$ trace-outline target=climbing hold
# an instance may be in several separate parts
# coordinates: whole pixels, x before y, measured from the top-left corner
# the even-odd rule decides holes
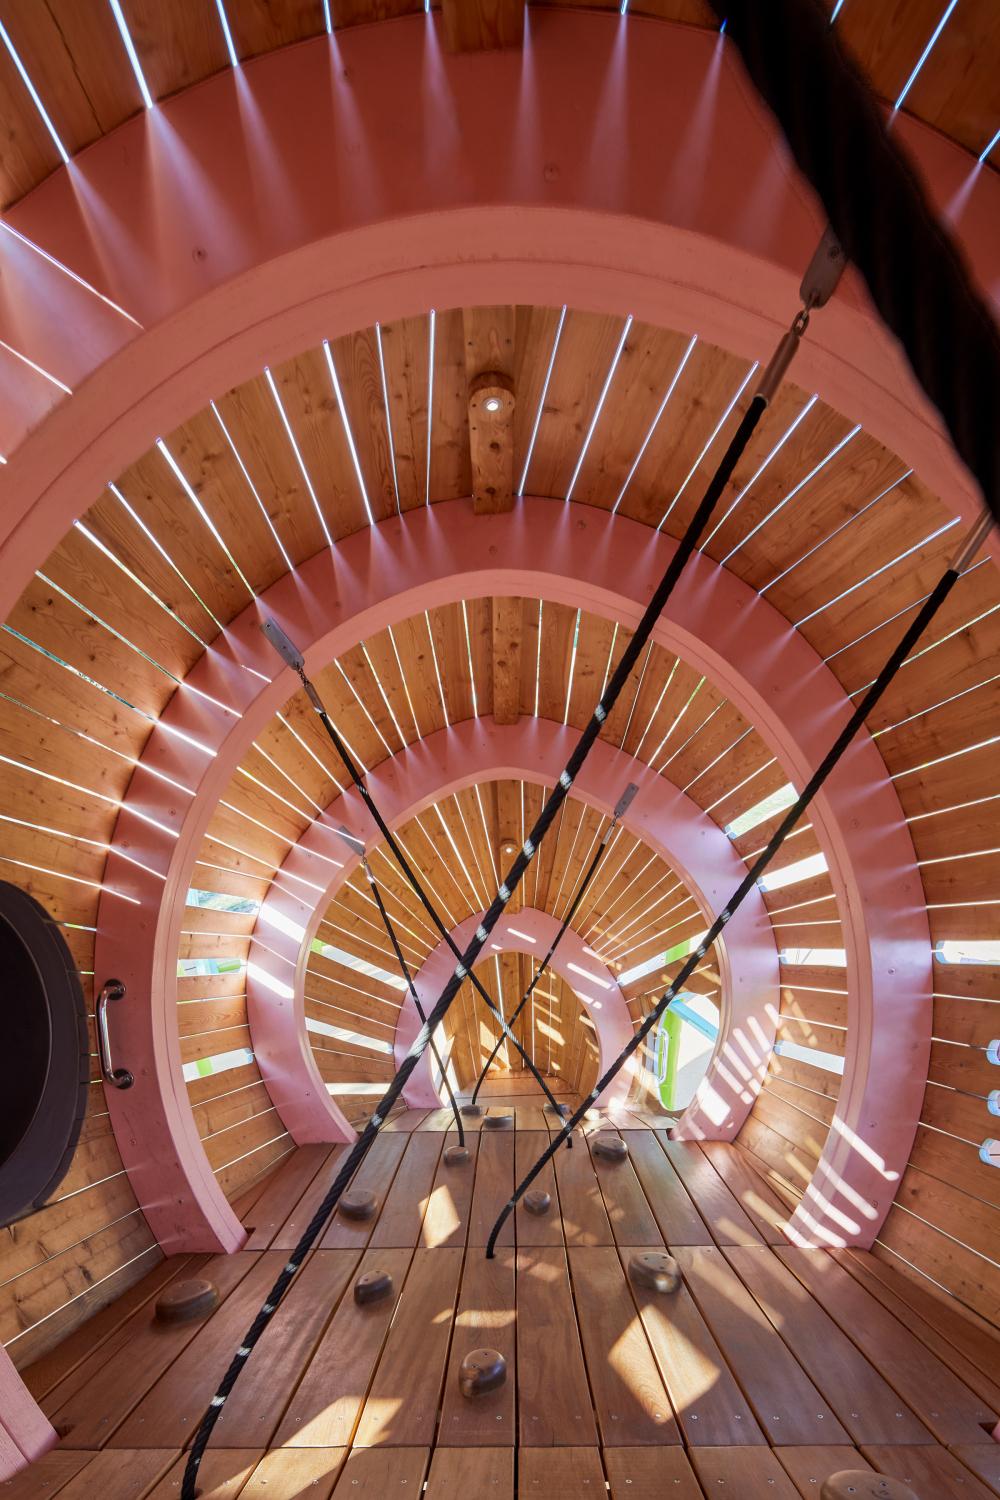
[[[878,1474],[871,1470],[859,1471],[841,1471],[830,1476],[823,1483],[820,1500],[919,1500],[914,1491],[901,1481],[893,1477]]]
[[[464,1164],[470,1160],[469,1148],[455,1144],[444,1149],[443,1158],[445,1166],[455,1166]]]
[[[619,1136],[608,1134],[597,1135],[593,1143],[593,1154],[603,1159],[619,1162],[628,1157],[628,1146]]]
[[[158,1321],[166,1323],[178,1323],[191,1321],[207,1316],[219,1305],[219,1291],[213,1282],[205,1278],[192,1278],[172,1283],[157,1299],[155,1312]]]
[[[366,1221],[374,1217],[378,1206],[376,1196],[370,1192],[359,1190],[355,1190],[346,1193],[341,1197],[338,1207],[341,1215],[348,1219],[356,1221]]]
[[[492,1391],[502,1386],[506,1380],[506,1360],[500,1352],[490,1348],[481,1348],[472,1351],[462,1361],[459,1372],[459,1385],[462,1394],[467,1397],[475,1397]]]
[[[460,1111],[462,1115],[475,1118],[482,1116],[483,1112],[483,1107],[477,1104],[469,1103],[460,1106]]]
[[[628,1271],[630,1279],[639,1287],[661,1293],[673,1292],[680,1285],[681,1277],[678,1265],[673,1257],[663,1252],[648,1251],[634,1254],[628,1262]]]
[[[483,1122],[483,1129],[490,1130],[504,1130],[513,1128],[514,1122],[514,1114],[506,1113],[502,1114],[488,1115]]]
[[[551,1196],[547,1191],[540,1189],[532,1189],[525,1193],[523,1199],[523,1205],[528,1212],[536,1216],[541,1216],[547,1213],[551,1205]]]
[[[565,1118],[571,1114],[571,1108],[568,1104],[562,1103],[553,1103],[547,1102],[544,1106],[544,1110],[550,1113],[557,1114]]]
[[[393,1292],[394,1285],[392,1276],[389,1272],[381,1270],[373,1270],[364,1273],[357,1278],[354,1287],[354,1300],[359,1306],[383,1300]]]

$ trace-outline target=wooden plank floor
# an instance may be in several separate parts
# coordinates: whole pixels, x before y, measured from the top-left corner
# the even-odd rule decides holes
[[[1000,1446],[988,1440],[1000,1406],[1000,1341],[863,1252],[804,1252],[784,1240],[782,1204],[733,1147],[677,1144],[631,1111],[591,1119],[539,1180],[553,1198],[548,1216],[513,1215],[492,1262],[482,1249],[496,1215],[556,1124],[533,1096],[488,1096],[487,1114],[511,1114],[513,1125],[496,1131],[469,1120],[469,1163],[449,1167],[442,1153],[457,1138],[448,1111],[405,1111],[394,1117],[357,1176],[378,1197],[379,1215],[361,1226],[336,1216],[324,1230],[225,1409],[201,1473],[200,1500],[285,1500],[427,1495],[432,1500],[566,1500],[610,1495],[612,1500],[699,1500],[725,1492],[746,1500],[817,1500],[823,1479],[840,1468],[868,1468],[908,1480],[922,1500],[984,1500],[1000,1495]],[[246,1209],[247,1248],[232,1257],[184,1257],[159,1268],[121,1304],[80,1329],[26,1377],[61,1436],[60,1446],[0,1490],[10,1500],[165,1500],[179,1495],[185,1447],[242,1334],[325,1191],[344,1148],[309,1147],[287,1157]],[[169,1278],[197,1271],[217,1281],[222,1303],[206,1322],[167,1329],[154,1321],[155,1299]],[[458,1368],[469,1349],[499,1347],[509,1363],[506,1386],[473,1402],[458,1392]],[[685,1278],[677,1293],[664,1297],[632,1286],[626,1270],[631,1254],[667,1246]],[[379,1268],[393,1274],[393,1296],[359,1308],[351,1292],[357,1275]],[[592,1152],[599,1131],[622,1135],[629,1159],[611,1163]]]

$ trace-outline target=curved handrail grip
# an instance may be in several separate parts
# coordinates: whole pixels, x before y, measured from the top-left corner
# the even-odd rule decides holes
[[[96,1010],[96,1024],[101,1072],[106,1083],[119,1090],[131,1088],[135,1081],[132,1073],[126,1068],[114,1068],[111,1055],[110,1039],[107,1018],[107,1006],[109,1002],[124,999],[127,987],[118,979],[109,979],[102,988],[98,998]]]

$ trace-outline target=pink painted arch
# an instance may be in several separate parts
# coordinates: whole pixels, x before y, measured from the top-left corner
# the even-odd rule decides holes
[[[254,738],[293,692],[297,681],[276,663],[259,630],[261,611],[272,613],[304,648],[308,668],[316,670],[366,636],[434,605],[485,595],[540,596],[635,626],[675,543],[625,518],[562,502],[526,500],[506,516],[475,516],[468,502],[443,503],[366,529],[284,577],[237,618],[188,676],[200,693],[177,690],[149,739],[120,812],[107,869],[109,883],[139,901],[139,912],[102,895],[96,947],[97,976],[115,973],[150,1003],[131,1007],[119,1021],[121,1051],[136,1074],[136,1087],[107,1101],[124,1161],[155,1232],[170,1249],[236,1247],[242,1233],[207,1166],[181,1080],[175,1011],[176,957],[190,872],[213,809]],[[919,1117],[930,1044],[930,941],[921,884],[906,823],[876,745],[862,732],[814,803],[810,815],[838,897],[848,961],[849,1047],[835,1119],[817,1171],[792,1225],[807,1243],[871,1242],[891,1202]],[[700,669],[756,726],[791,779],[802,785],[851,711],[842,688],[801,635],[767,602],[726,570],[700,554],[689,564],[653,637]],[[193,791],[181,797],[152,768]]]
[[[0,544],[0,615],[6,616],[25,582],[87,503],[151,445],[215,396],[327,337],[428,310],[475,303],[567,303],[693,333],[751,360],[766,356],[797,305],[797,285],[822,227],[813,201],[727,47],[709,31],[647,19],[551,10],[534,14],[524,50],[454,55],[442,50],[435,19],[414,16],[299,43],[219,74],[132,118],[49,178],[5,215],[12,226],[111,299],[123,314],[13,236],[0,234],[0,338],[74,391],[70,396],[0,349]],[[978,512],[979,499],[889,336],[851,277],[814,321],[797,362],[796,378],[896,452],[967,518]],[[1000,290],[1000,178],[934,132],[901,115],[894,125],[988,296]],[[579,100],[601,101],[582,123]]]
[[[254,1049],[272,1099],[298,1143],[342,1138],[346,1123],[326,1092],[307,1043],[305,1027],[305,972],[310,947],[326,907],[359,866],[335,831],[345,825],[371,848],[380,838],[354,791],[340,796],[289,851],[259,913],[249,959],[247,997]],[[731,922],[719,953],[723,995],[719,1044],[703,1083],[678,1128],[686,1137],[734,1138],[758,1093],[773,1042],[778,1005],[778,964],[773,934],[761,896],[755,891]],[[372,771],[367,785],[390,827],[395,829],[450,794],[491,779],[511,778],[552,786],[576,741],[575,730],[534,717],[506,727],[485,716],[444,729],[404,749]],[[724,832],[679,789],[615,747],[599,739],[574,785],[573,795],[607,815],[629,780],[640,787],[622,825],[673,867],[695,899],[707,924],[746,871]],[[435,952],[421,970],[420,994],[433,1004],[447,976]],[[432,1089],[429,1054],[405,1095],[414,1106],[426,1102]],[[602,1039],[605,1062],[618,1053],[630,1033],[617,1028]],[[401,1038],[415,1036],[413,1004],[405,1005],[398,1021],[397,1062]],[[575,951],[577,968],[594,966],[578,937],[567,933],[566,952]],[[587,1003],[579,972],[562,975]],[[536,927],[549,937],[548,918],[539,912]]]
[[[634,1034],[625,998],[609,969],[598,960],[578,933],[568,928],[550,966],[575,993],[594,1026],[599,1052],[598,1077],[602,1074]],[[484,952],[487,958],[494,952],[515,951],[542,960],[559,929],[559,921],[548,912],[524,907],[514,915],[505,914],[496,925]],[[430,954],[414,980],[425,1014],[432,1007],[454,968],[454,958],[448,945],[442,941]],[[435,1107],[441,1103],[441,1090],[436,1086],[429,1048],[412,1076],[406,1100],[415,1107]],[[394,1052],[395,1065],[400,1067],[420,1029],[420,1020],[411,997],[406,998],[397,1023]],[[634,1076],[631,1066],[626,1066],[596,1102],[602,1107],[624,1104],[631,1090]],[[474,914],[452,929],[451,938],[461,951],[474,934],[482,914]]]

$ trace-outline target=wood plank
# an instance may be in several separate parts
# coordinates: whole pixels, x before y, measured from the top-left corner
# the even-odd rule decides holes
[[[367,1250],[357,1268],[357,1276],[375,1270],[385,1270],[393,1277],[393,1294],[382,1301],[359,1306],[351,1293],[344,1296],[314,1351],[307,1368],[292,1396],[274,1439],[275,1447],[347,1447],[352,1441],[366,1396],[409,1270],[411,1255],[407,1250]]]
[[[274,1450],[264,1457],[240,1496],[240,1500],[300,1500],[301,1496],[308,1494],[310,1500],[329,1500],[345,1460],[346,1450],[342,1448]],[[354,1489],[350,1494],[357,1496],[359,1491]]]
[[[597,1442],[597,1431],[569,1281],[566,1254],[561,1248],[539,1248],[517,1252],[517,1340],[519,1383],[518,1396],[519,1439],[521,1447],[568,1446]]]
[[[783,1443],[815,1444],[823,1441],[848,1442],[847,1435],[834,1414],[785,1345],[774,1336],[774,1330],[717,1247],[676,1247],[674,1252],[691,1293],[769,1439],[780,1433]]]
[[[419,1495],[426,1470],[429,1454],[426,1448],[380,1448],[371,1449],[355,1449],[349,1454],[340,1479],[332,1493],[336,1500],[381,1500],[385,1497],[398,1495],[404,1500],[414,1494]],[[296,1490],[295,1497],[304,1492]],[[292,1491],[287,1498],[292,1500]]]
[[[517,1245],[523,1247],[542,1245],[562,1245],[564,1241],[558,1193],[553,1162],[549,1161],[532,1183],[532,1190],[548,1191],[552,1201],[548,1212],[543,1215],[533,1215],[526,1210],[522,1200],[515,1211]],[[520,1182],[544,1150],[548,1149],[550,1138],[548,1132],[532,1129],[522,1130],[518,1124],[515,1136],[515,1181]],[[584,1150],[582,1143],[578,1141],[571,1155]]]
[[[198,1473],[197,1490],[200,1500],[236,1500],[264,1456],[262,1450],[247,1450],[210,1447],[204,1454]],[[148,1495],[147,1500],[178,1500],[189,1455],[183,1453],[164,1477]]]
[[[823,1483],[832,1474],[844,1471],[869,1469],[870,1465],[855,1448],[834,1446],[803,1446],[799,1447],[780,1447],[775,1449],[775,1454],[788,1474],[800,1495],[810,1500],[817,1500]]]
[[[664,1445],[681,1441],[663,1382],[636,1311],[618,1254],[613,1247],[576,1247],[568,1253],[576,1311],[603,1448],[611,1446]]]
[[[769,1249],[758,1247],[729,1247],[724,1254],[788,1347],[829,1402],[856,1445],[871,1442],[925,1443],[933,1441],[931,1434],[814,1298]]]
[[[64,1401],[59,1386],[45,1405],[55,1426],[65,1433],[64,1444],[76,1448],[96,1448],[106,1443],[118,1426],[162,1374],[198,1334],[200,1325],[162,1325],[156,1321],[154,1305],[145,1305],[72,1374],[71,1393]],[[229,1296],[258,1262],[258,1255],[239,1251],[236,1255],[212,1257],[201,1273],[216,1284],[223,1300],[217,1316],[224,1312]]]
[[[702,1142],[702,1150],[738,1201],[748,1217],[768,1244],[786,1244],[784,1229],[789,1217],[786,1207],[735,1148],[729,1142]]]
[[[619,1244],[662,1246],[663,1238],[641,1187],[634,1167],[629,1159],[617,1162],[605,1160],[593,1154],[591,1149],[591,1159],[601,1190],[615,1242]],[[587,1136],[588,1147],[592,1148],[594,1136]],[[577,1149],[582,1144],[578,1138]]]
[[[351,1190],[370,1191],[376,1196],[380,1213],[410,1138],[406,1134],[386,1135],[383,1129],[373,1142],[350,1184]],[[336,1210],[320,1242],[320,1248],[362,1248],[368,1244],[378,1220],[364,1222],[348,1219]]]
[[[958,1460],[975,1475],[995,1494],[1000,1495],[1000,1446],[993,1441],[980,1444],[955,1446],[951,1451]]]
[[[439,1447],[434,1453],[425,1490],[428,1500],[468,1500],[472,1497],[489,1496],[489,1500],[514,1500],[514,1454],[511,1448],[474,1448],[468,1449]]]
[[[480,1136],[475,1132],[466,1132],[466,1146],[470,1154],[469,1162],[451,1167],[445,1163],[444,1154],[450,1146],[458,1144],[457,1131],[452,1131],[444,1137],[441,1155],[421,1228],[420,1244],[425,1248],[459,1247],[465,1244],[468,1232],[470,1213],[475,1183]]]
[[[632,1284],[632,1295],[688,1446],[715,1446],[759,1445],[768,1442],[686,1285],[682,1283],[669,1297]],[[630,1257],[638,1249],[624,1249],[619,1253],[626,1268]]]
[[[880,1472],[894,1477],[910,1485],[919,1496],[929,1496],[936,1500],[991,1500],[991,1491],[982,1483],[951,1453],[942,1447],[867,1446],[862,1449],[865,1458]]]
[[[386,1198],[370,1241],[372,1247],[414,1247],[418,1240],[436,1176],[443,1138],[439,1133],[418,1133],[410,1136],[398,1170]]]
[[[65,1486],[71,1478],[92,1461],[93,1455],[89,1452],[56,1448],[47,1453],[13,1477],[0,1482],[0,1492],[6,1500],[46,1500]]]
[[[690,1459],[706,1495],[715,1496],[725,1486],[726,1492],[743,1500],[798,1500],[798,1492],[773,1453],[762,1448],[704,1448],[691,1449]]]
[[[447,1373],[437,1443],[454,1447],[486,1446],[515,1441],[516,1341],[515,1259],[513,1251],[501,1250],[493,1260],[487,1260],[482,1250],[472,1248],[466,1257]],[[468,1352],[481,1346],[497,1349],[507,1359],[508,1373],[505,1385],[470,1401],[459,1390],[459,1366]]]
[[[416,1251],[359,1423],[355,1441],[357,1447],[381,1445],[402,1446],[433,1442],[442,1380],[447,1357],[463,1252],[453,1249]]]
[[[656,1131],[655,1135],[710,1229],[717,1244],[732,1245],[761,1244],[763,1239],[713,1165],[696,1143],[671,1141],[665,1131]]]
[[[298,1148],[287,1157],[279,1168],[267,1181],[244,1221],[245,1226],[251,1231],[244,1248],[250,1250],[260,1250],[268,1248],[280,1228],[288,1218],[310,1184],[327,1164],[332,1153],[330,1147],[323,1145],[307,1145]]]
[[[712,1237],[676,1172],[651,1130],[641,1131],[630,1130],[622,1134],[629,1146],[630,1158],[666,1244],[712,1244]]]
[[[216,1431],[225,1430],[230,1447],[267,1446],[291,1389],[330,1314],[327,1290],[335,1303],[346,1286],[357,1258],[350,1252],[337,1256],[325,1251],[306,1262],[246,1365],[237,1387],[220,1416]],[[255,1266],[223,1306],[212,1315],[125,1421],[115,1441],[138,1447],[182,1447],[194,1431],[231,1360],[287,1260],[282,1251],[261,1253]]]
[[[680,1450],[665,1447],[661,1449],[616,1447],[606,1449],[604,1455],[611,1500],[663,1500],[666,1495],[672,1500],[701,1500],[702,1493],[686,1455]]]
[[[831,1251],[834,1258],[913,1333],[993,1410],[1000,1410],[1000,1385],[983,1371],[992,1367],[1000,1376],[1000,1344],[966,1318],[957,1306],[949,1306],[943,1299],[925,1291],[913,1280],[866,1251]],[[962,1351],[962,1345],[973,1348],[977,1356],[977,1364]]]
[[[153,1449],[137,1450],[119,1448],[106,1450],[95,1455],[91,1462],[58,1491],[61,1500],[92,1500],[95,1495],[115,1496],[115,1500],[139,1500],[165,1474],[176,1458],[176,1450]]]
[[[600,1186],[589,1151],[583,1148],[582,1136],[578,1135],[573,1149],[560,1148],[553,1160],[557,1180],[563,1231],[567,1245],[611,1245],[615,1242]]]
[[[446,46],[453,52],[519,47],[523,40],[525,0],[441,0]]]
[[[469,1222],[468,1242],[470,1247],[485,1246],[493,1226],[502,1208],[512,1196],[514,1183],[515,1134],[508,1131],[480,1133],[473,1200]],[[514,1242],[514,1216],[510,1214],[498,1239],[498,1246],[511,1246]]]
[[[523,1447],[519,1448],[518,1500],[592,1500],[606,1495],[606,1486],[600,1451],[595,1447]]]
[[[826,1252],[788,1247],[775,1252],[877,1368],[941,1443],[978,1442],[984,1421],[994,1425],[998,1415],[985,1406],[961,1381]]]

